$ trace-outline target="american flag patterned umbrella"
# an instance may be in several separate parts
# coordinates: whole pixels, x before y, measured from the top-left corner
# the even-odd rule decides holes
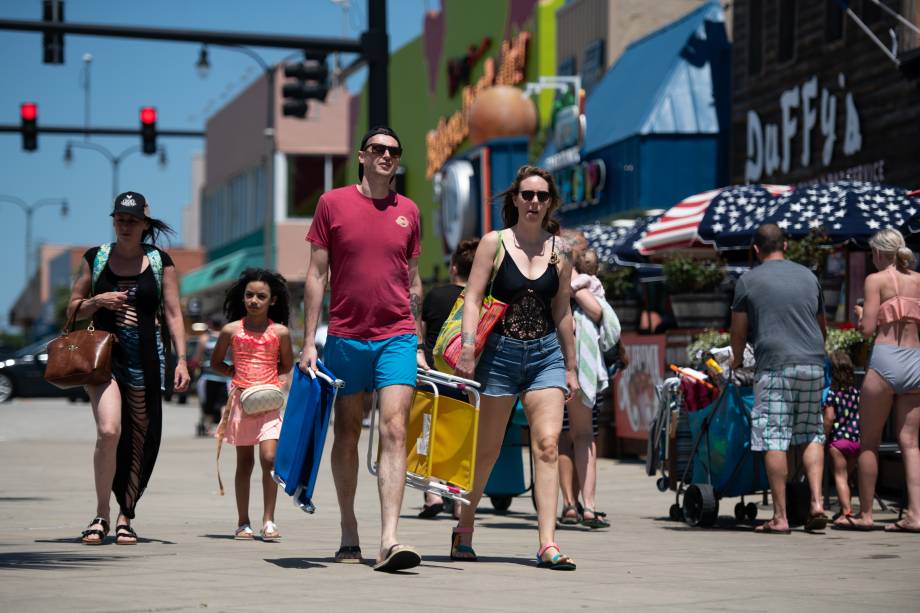
[[[767,185],[747,185],[715,189],[688,197],[664,213],[659,221],[651,225],[641,241],[640,252],[644,255],[650,255],[670,249],[700,246],[702,241],[712,242],[711,227],[703,225],[708,220],[712,220],[713,216],[712,209],[716,207],[715,215],[720,219],[735,221],[751,214],[757,207],[756,203],[767,203],[779,195],[789,192],[792,188],[787,186]],[[705,239],[701,233],[705,227],[710,232]]]
[[[785,201],[783,197],[793,193],[793,187],[784,185],[745,185],[724,189],[714,198],[704,213],[697,229],[697,235],[701,241],[715,245],[718,249],[748,248],[753,234],[757,227]]]
[[[584,235],[590,247],[597,252],[599,262],[608,266],[613,265],[635,265],[644,263],[648,260],[638,253],[638,242],[645,232],[648,226],[659,219],[661,215],[653,215],[640,217],[634,220],[619,220],[609,224],[591,224],[582,226],[578,228]]]
[[[783,197],[762,216],[754,215],[737,223],[739,233],[748,232],[748,245],[751,235],[761,223],[775,223],[791,238],[801,238],[821,227],[833,245],[850,243],[863,248],[868,247],[868,240],[881,229],[892,228],[916,232],[908,222],[920,213],[920,198],[910,196],[908,190],[879,183],[851,181],[839,181],[801,187]],[[728,236],[716,236],[715,243],[718,247],[727,240]]]

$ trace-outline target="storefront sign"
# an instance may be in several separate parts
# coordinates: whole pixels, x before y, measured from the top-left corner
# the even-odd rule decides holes
[[[836,78],[841,98],[826,87],[822,87],[819,96],[817,76],[813,76],[802,84],[786,90],[779,97],[781,120],[779,125],[771,123],[764,125],[756,110],[747,110],[747,158],[745,164],[744,177],[746,182],[757,182],[780,171],[784,174],[789,173],[796,157],[800,167],[807,168],[812,165],[812,140],[814,129],[818,129],[816,137],[820,139],[820,164],[825,167],[831,164],[836,150],[841,150],[845,156],[852,156],[862,149],[862,136],[859,113],[852,92],[846,91],[846,79],[842,73]],[[842,139],[837,135],[837,120],[838,100],[843,107],[842,112],[845,118]],[[796,135],[800,135],[799,156],[794,155],[793,146]]]
[[[448,118],[441,118],[436,128],[426,134],[427,156],[426,178],[431,179],[469,135],[469,117],[472,106],[480,92],[495,85],[515,85],[524,81],[527,58],[528,41],[531,35],[527,32],[522,32],[512,40],[502,41],[500,60],[497,70],[494,58],[487,58],[483,65],[483,74],[477,82],[462,89],[462,108]]]
[[[561,109],[554,115],[554,124],[553,141],[557,151],[561,152],[567,149],[572,148],[580,149],[583,145],[586,128],[586,120],[578,105],[572,105]]]
[[[614,391],[616,432],[619,438],[646,439],[648,435],[648,429],[657,411],[657,400],[656,385],[663,380],[663,363],[666,345],[664,335],[649,336],[626,335],[622,338],[629,360],[629,366],[617,379]]]
[[[600,195],[605,186],[606,176],[606,167],[604,161],[600,159],[584,160],[576,165],[553,171],[553,175],[559,189],[562,203],[559,211],[564,212],[598,204],[600,200]]]
[[[483,56],[491,45],[491,37],[484,37],[478,46],[470,45],[468,51],[465,55],[449,60],[447,64],[448,92],[449,96],[453,98],[461,86],[469,84],[470,74],[473,67]]]

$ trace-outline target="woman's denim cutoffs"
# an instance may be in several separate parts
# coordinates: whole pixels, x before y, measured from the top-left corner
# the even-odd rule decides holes
[[[920,349],[881,343],[876,343],[873,347],[869,367],[874,370],[891,385],[896,395],[920,390]]]
[[[567,395],[566,374],[563,356],[556,333],[555,332],[533,340],[519,340],[496,334],[489,335],[475,373],[475,378],[482,386],[481,394],[491,396],[515,396],[527,391],[551,388],[559,388]]]

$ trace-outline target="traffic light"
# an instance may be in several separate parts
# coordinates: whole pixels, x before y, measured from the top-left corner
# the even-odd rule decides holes
[[[156,139],[157,133],[156,128],[157,112],[155,107],[142,107],[140,111],[141,130],[142,142],[142,152],[147,155],[156,153],[157,149]]]
[[[27,102],[20,105],[22,144],[23,151],[35,151],[37,148],[37,104],[31,102]]]
[[[282,88],[282,94],[284,98],[282,109],[283,115],[304,118],[308,110],[308,100],[312,98],[325,101],[328,91],[328,81],[329,71],[324,54],[316,55],[305,54],[306,58],[303,62],[285,65],[284,72],[286,77],[295,79],[296,81],[285,83]]]
[[[45,31],[43,34],[43,63],[48,64],[64,64],[64,41],[63,34]],[[64,19],[64,0],[43,0],[43,21],[50,23],[63,23]]]

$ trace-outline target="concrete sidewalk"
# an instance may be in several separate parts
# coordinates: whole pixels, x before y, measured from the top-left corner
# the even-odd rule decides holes
[[[218,497],[214,466],[215,441],[192,438],[198,409],[168,405],[160,458],[134,524],[142,540],[136,548],[115,546],[111,537],[100,548],[81,545],[75,538],[93,515],[92,458],[93,424],[88,405],[53,401],[16,401],[0,406],[0,608],[5,611],[268,611],[290,609],[328,611],[507,610],[722,610],[726,611],[831,610],[920,610],[920,536],[827,531],[824,535],[761,536],[723,516],[718,529],[694,529],[665,519],[672,497],[658,492],[638,463],[600,461],[598,499],[614,527],[596,533],[580,528],[559,531],[557,541],[579,563],[576,573],[537,570],[532,560],[537,546],[534,514],[529,498],[515,499],[508,515],[497,515],[484,508],[474,536],[480,563],[454,563],[448,560],[451,519],[416,520],[421,494],[407,491],[400,538],[423,553],[423,566],[399,575],[376,574],[367,566],[333,564],[332,555],[339,545],[338,515],[328,462],[321,468],[314,516],[301,513],[282,493],[276,520],[284,536],[282,543],[232,541],[236,516],[232,489],[233,449],[224,454],[222,475],[231,485],[226,497]],[[365,556],[372,556],[379,536],[379,514],[375,482],[362,468],[357,503]],[[251,516],[261,515],[261,490],[254,479]],[[722,515],[730,514],[735,501],[722,501]]]

